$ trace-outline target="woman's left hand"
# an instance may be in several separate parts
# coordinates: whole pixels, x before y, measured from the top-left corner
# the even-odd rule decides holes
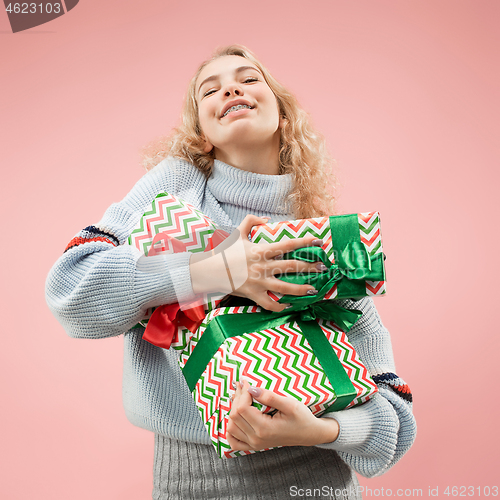
[[[231,408],[227,430],[227,438],[232,450],[260,450],[277,446],[310,446],[334,441],[338,437],[339,429],[337,421],[331,418],[318,418],[313,415],[307,406],[293,398],[280,396],[271,391],[255,387],[251,387],[247,381],[236,382],[236,389]],[[252,405],[252,397],[262,404],[279,410],[272,416],[263,413]]]

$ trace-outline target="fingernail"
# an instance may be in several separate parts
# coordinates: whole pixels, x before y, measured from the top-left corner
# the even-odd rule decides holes
[[[316,239],[312,241],[312,245],[317,246],[322,246],[323,244],[323,240],[319,239]]]
[[[231,381],[231,385],[233,389],[236,389],[236,383],[233,381]]]
[[[276,256],[275,255],[274,260],[282,260],[283,258],[283,256],[281,254]]]
[[[285,309],[289,309],[292,308],[292,304],[287,304],[285,307]]]
[[[318,263],[316,266],[316,268],[320,271],[326,271],[328,269],[326,265],[322,263]]]
[[[248,393],[257,398],[262,394],[262,390],[258,387],[253,387],[253,386],[248,389]]]
[[[311,289],[307,290],[306,294],[309,295],[316,295],[318,292],[318,290],[314,289]]]

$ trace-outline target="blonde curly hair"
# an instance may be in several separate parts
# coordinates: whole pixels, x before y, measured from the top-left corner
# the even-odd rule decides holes
[[[213,149],[210,153],[204,152],[204,142],[198,116],[198,105],[196,97],[196,81],[203,68],[212,61],[223,56],[235,55],[249,60],[260,70],[266,82],[276,96],[280,114],[285,120],[281,131],[279,157],[279,174],[292,174],[293,187],[287,199],[292,205],[295,218],[315,217],[334,214],[334,189],[336,182],[333,172],[334,161],[330,157],[327,151],[324,138],[312,127],[307,113],[300,107],[296,98],[274,78],[250,50],[240,45],[231,45],[217,50],[210,59],[201,64],[189,85],[182,113],[182,123],[168,136],[151,143],[143,149],[143,165],[148,171],[168,156],[184,159],[190,162],[204,174],[207,180],[211,174],[215,157]]]

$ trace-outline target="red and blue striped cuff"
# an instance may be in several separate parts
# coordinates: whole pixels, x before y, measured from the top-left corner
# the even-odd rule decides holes
[[[413,400],[411,391],[408,385],[399,377],[395,374],[390,372],[380,374],[371,376],[377,385],[383,384],[389,388],[406,401],[412,404]]]
[[[104,231],[95,226],[90,225],[85,228],[75,237],[71,240],[67,246],[64,251],[65,252],[80,245],[87,243],[99,241],[109,243],[115,246],[119,246],[119,240],[112,234],[106,231]]]

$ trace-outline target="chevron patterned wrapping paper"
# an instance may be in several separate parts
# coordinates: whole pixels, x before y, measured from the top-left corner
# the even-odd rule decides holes
[[[335,403],[337,395],[315,353],[305,337],[296,321],[284,321],[276,326],[255,332],[248,332],[225,339],[203,370],[200,378],[190,382],[187,374],[183,372],[190,388],[194,385],[193,396],[216,451],[221,458],[236,457],[256,452],[232,451],[226,437],[226,427],[231,406],[232,382],[246,378],[252,385],[272,390],[281,396],[292,396],[307,405],[315,415],[319,416]],[[332,349],[331,356],[336,356],[354,388],[346,408],[365,402],[375,394],[378,389],[342,330],[330,321],[316,320]],[[211,322],[218,316],[238,314],[241,326],[263,310],[257,306],[215,308],[208,314],[196,333],[188,338],[182,336],[171,346],[178,350],[180,367],[184,369]],[[273,409],[253,402],[262,412],[271,413]]]
[[[314,236],[324,241],[322,248],[331,264],[335,264],[335,257],[341,255],[344,249],[338,235],[342,233],[343,227],[348,220],[351,225],[357,226],[350,237],[358,240],[365,248],[370,258],[383,257],[383,251],[380,226],[380,217],[378,212],[368,212],[356,214],[338,216],[322,217],[279,222],[254,227],[251,233],[251,241],[257,243],[271,243],[308,236]],[[343,292],[337,283],[325,294],[324,299],[356,298],[368,296],[382,295],[386,293],[385,272],[383,272],[384,279],[373,281],[364,278],[363,290],[354,298],[349,291]],[[276,301],[281,299],[283,295],[271,292],[267,293]]]
[[[128,244],[134,246],[147,256],[151,251],[152,245],[155,252],[174,253],[177,249],[173,247],[174,239],[183,244],[185,251],[198,252],[205,251],[209,239],[217,228],[211,220],[190,204],[173,195],[164,192],[157,195],[143,215],[128,239]],[[169,237],[163,238],[154,238],[161,234]]]
[[[214,244],[213,238],[215,231],[220,231],[210,218],[187,202],[167,192],[163,192],[157,195],[145,212],[127,240],[127,244],[133,246],[142,252],[145,256],[189,251],[190,252],[204,252],[212,249]],[[207,311],[215,307],[220,300],[220,295],[213,294],[204,296]],[[146,324],[154,309],[149,309],[141,322],[142,326]]]

